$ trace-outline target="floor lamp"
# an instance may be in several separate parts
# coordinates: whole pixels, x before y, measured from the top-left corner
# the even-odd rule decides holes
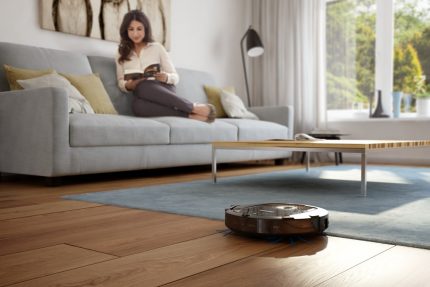
[[[244,73],[246,89],[248,104],[248,106],[251,106],[251,102],[250,98],[248,81],[247,72],[244,53],[243,48],[243,43],[246,38],[246,47],[247,55],[250,57],[257,57],[263,54],[264,52],[264,47],[258,34],[250,25],[248,29],[240,41],[242,58]]]

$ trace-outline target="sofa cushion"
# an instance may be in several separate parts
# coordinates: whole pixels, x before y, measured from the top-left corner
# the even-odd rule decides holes
[[[62,73],[61,75],[71,82],[72,85],[76,87],[83,96],[88,100],[92,107],[95,112],[101,114],[118,114],[113,105],[110,98],[105,89],[101,80],[97,74],[79,75],[66,74]]]
[[[18,83],[19,80],[25,80],[34,78],[54,73],[56,72],[52,69],[36,70],[28,69],[24,69],[15,67],[8,65],[4,64],[4,69],[6,73],[6,77],[9,84],[10,90],[22,90],[23,86]]]
[[[133,93],[125,93],[120,90],[118,86],[116,71],[116,66],[115,61],[113,57],[93,56],[88,56],[88,59],[91,65],[93,72],[99,74],[105,88],[110,97],[113,104],[118,113],[124,115],[133,115],[131,107],[132,107],[132,103]]]
[[[0,45],[0,63],[27,69],[36,69],[38,70],[50,68],[58,72],[78,74],[88,74],[92,72],[87,56],[79,53],[45,48],[41,48],[32,46],[2,42]],[[6,79],[3,69],[0,69],[0,91],[6,91],[10,89]]]
[[[225,90],[222,90],[221,95],[221,101],[225,111],[228,116],[232,118],[236,118],[253,119],[258,120],[258,117],[254,114],[246,109],[246,108],[240,97],[233,93],[231,93]]]
[[[170,144],[184,144],[205,143],[209,143],[213,141],[236,141],[238,132],[236,126],[223,122],[219,121],[209,124],[205,122],[185,118],[175,117],[157,117],[152,119],[156,120],[169,126],[170,128]]]
[[[67,91],[68,95],[69,113],[94,113],[94,111],[89,103],[83,95],[65,78],[55,73],[34,78],[25,80],[17,80],[18,84],[25,89],[33,89],[45,87],[54,87],[63,88]]]
[[[235,88],[233,87],[226,87],[222,88],[213,86],[204,85],[204,90],[206,94],[208,99],[208,103],[209,103],[215,106],[216,110],[216,117],[219,118],[224,118],[228,117],[227,113],[225,111],[221,101],[221,94],[223,90],[225,90],[232,93],[235,93]]]
[[[256,140],[279,139],[288,139],[288,128],[285,126],[276,123],[258,120],[244,119],[239,119],[227,118],[225,119],[217,119],[216,122],[228,123],[228,124],[236,126],[238,129],[238,140]]]
[[[208,73],[200,71],[191,70],[182,68],[176,68],[180,79],[178,84],[176,86],[176,92],[178,96],[183,97],[187,99],[192,102],[207,103],[208,101],[207,97],[202,86],[206,85],[215,86],[215,81],[212,75]]]
[[[97,114],[70,114],[70,146],[75,147],[118,146],[146,145],[163,144],[170,144],[169,133],[170,129],[168,125],[155,121],[151,119],[117,115]]]

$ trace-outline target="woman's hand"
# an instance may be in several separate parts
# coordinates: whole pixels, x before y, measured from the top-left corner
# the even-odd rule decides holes
[[[155,74],[155,79],[161,82],[166,83],[167,83],[168,77],[167,73],[163,72],[158,72],[160,73]]]
[[[132,80],[128,80],[125,84],[125,88],[130,91],[134,91],[136,87],[141,81],[146,80],[145,78],[140,78],[142,79]],[[159,82],[167,83],[168,77],[167,73],[163,72],[159,72],[154,75],[156,80],[161,81]]]
[[[130,91],[134,91],[137,85],[143,80],[144,80],[143,77],[142,79],[132,80],[128,80],[125,84],[125,88]]]

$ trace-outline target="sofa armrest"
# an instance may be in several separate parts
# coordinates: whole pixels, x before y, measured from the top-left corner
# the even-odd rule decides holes
[[[249,111],[253,112],[258,116],[260,120],[268,121],[277,123],[288,127],[288,138],[292,139],[294,132],[294,111],[292,106],[261,106],[257,107],[248,107]]]
[[[68,97],[66,90],[59,88],[40,88],[25,90],[0,92],[0,171],[13,173],[46,176],[54,176],[60,166],[67,164],[69,159],[69,130]]]

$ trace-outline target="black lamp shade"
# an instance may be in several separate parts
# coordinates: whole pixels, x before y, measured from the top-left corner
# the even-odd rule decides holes
[[[262,55],[264,52],[264,47],[259,36],[255,30],[251,28],[250,28],[247,33],[246,46],[247,53],[249,57],[256,57]]]
[[[251,102],[249,90],[248,80],[245,60],[245,56],[243,47],[243,43],[246,37],[246,54],[250,57],[257,57],[263,54],[264,52],[264,48],[261,40],[259,36],[255,30],[251,28],[251,25],[241,39],[240,43],[242,59],[242,63],[243,65],[245,82],[246,92],[248,102],[248,106],[251,106]]]

